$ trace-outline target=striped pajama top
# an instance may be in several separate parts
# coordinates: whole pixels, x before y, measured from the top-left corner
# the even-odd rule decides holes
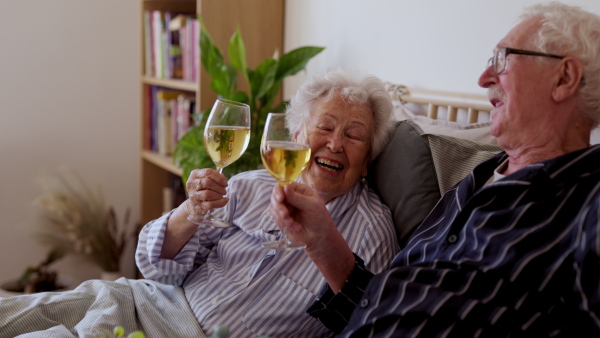
[[[272,337],[312,337],[331,336],[332,332],[306,313],[306,308],[314,301],[326,282],[304,251],[281,252],[262,248],[259,243],[278,239],[279,231],[267,209],[275,181],[264,169],[237,174],[228,181],[228,196],[230,200],[226,207],[214,211],[215,215],[223,217],[236,226],[225,229],[215,229],[200,227],[176,257],[172,260],[159,259],[160,252],[169,214],[145,225],[140,234],[136,255],[137,265],[145,278],[168,284],[182,286],[191,308],[207,335],[211,335],[215,325],[225,325],[229,328],[231,337],[256,337],[262,335]],[[373,271],[383,271],[388,268],[392,259],[399,249],[396,238],[390,211],[368,187],[365,182],[359,182],[348,193],[333,200],[326,206],[338,228],[352,249],[363,257],[367,267]]]
[[[329,289],[310,309],[311,314],[334,328],[345,329],[339,336],[347,337],[600,337],[600,144],[550,160],[531,165],[488,185],[484,185],[496,167],[506,159],[504,152],[480,165],[460,183],[445,194],[402,251],[395,257],[390,270],[373,277],[369,272],[357,266],[341,292],[334,296]]]

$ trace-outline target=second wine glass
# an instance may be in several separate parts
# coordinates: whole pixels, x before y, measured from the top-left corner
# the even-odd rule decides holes
[[[204,146],[208,154],[216,166],[218,172],[222,174],[223,168],[234,162],[242,156],[248,146],[250,138],[250,107],[246,104],[223,99],[218,99],[213,106],[205,126],[204,135]],[[205,215],[199,214],[190,214],[187,219],[196,224],[216,228],[223,228],[231,226],[228,222],[212,215],[212,210],[209,210]]]
[[[303,122],[297,131],[291,131],[288,126],[286,113],[269,113],[267,117],[263,134],[261,141],[261,158],[264,165],[272,176],[283,186],[292,182],[298,177],[306,166],[311,156],[311,152],[306,127]],[[263,243],[262,246],[269,249],[284,250],[293,250],[302,249],[307,246],[303,243],[295,242],[289,239],[284,228],[280,239],[272,242]]]

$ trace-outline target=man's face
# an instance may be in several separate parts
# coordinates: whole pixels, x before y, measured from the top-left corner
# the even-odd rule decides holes
[[[556,60],[548,62],[540,63],[537,56],[510,54],[507,57],[505,70],[497,76],[490,67],[485,70],[479,78],[479,85],[484,88],[488,88],[488,95],[493,106],[491,113],[492,124],[491,129],[491,134],[497,137],[498,142],[505,150],[534,146],[543,142],[547,142],[548,132],[556,130],[554,125],[558,119],[552,119],[552,88],[555,81],[560,61]],[[537,31],[539,26],[539,19],[528,19],[515,26],[496,46],[529,50],[533,49],[528,43]]]

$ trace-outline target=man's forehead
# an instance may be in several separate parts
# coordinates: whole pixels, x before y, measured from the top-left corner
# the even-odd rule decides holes
[[[526,48],[528,44],[531,40],[533,36],[538,29],[540,24],[540,18],[529,18],[522,21],[512,28],[505,36],[505,37],[498,42],[497,47],[524,48]]]

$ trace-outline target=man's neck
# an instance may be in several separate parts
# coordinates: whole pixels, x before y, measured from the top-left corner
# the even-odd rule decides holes
[[[509,149],[505,150],[509,158],[508,160],[508,164],[505,169],[501,174],[508,175],[513,173],[529,165],[554,158],[577,150],[589,147],[589,139],[586,141],[562,147],[536,147],[513,149]]]
[[[568,123],[563,131],[557,130],[555,132],[541,133],[536,137],[528,136],[524,139],[514,142],[499,142],[509,157],[509,161],[505,171],[500,174],[507,175],[513,173],[529,165],[554,158],[577,150],[586,148],[590,146],[591,125],[590,121]]]

